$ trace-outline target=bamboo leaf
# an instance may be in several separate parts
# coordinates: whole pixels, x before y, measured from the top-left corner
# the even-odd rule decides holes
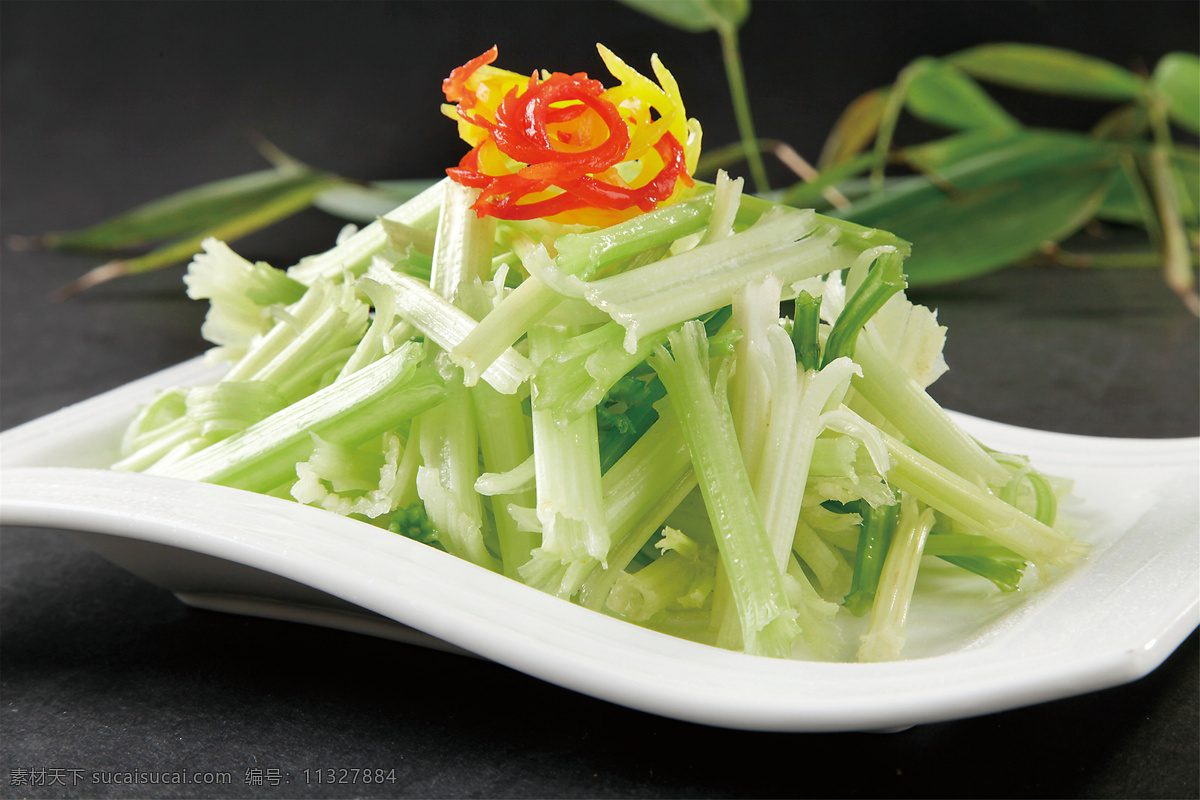
[[[821,169],[844,162],[858,155],[871,143],[879,129],[888,100],[890,89],[885,87],[866,92],[851,102],[838,118],[826,139],[818,164]]]
[[[696,33],[725,30],[738,30],[750,13],[750,0],[620,0],[624,4],[664,23],[685,31]]]
[[[919,171],[926,173],[942,173],[956,165],[981,156],[1009,151],[1013,148],[1021,148],[1022,152],[1028,152],[1027,148],[1036,148],[1041,146],[1038,132],[997,128],[981,128],[947,136],[930,142],[905,148],[900,154],[901,160]]]
[[[338,177],[325,175],[322,181],[293,188],[237,216],[224,219],[212,227],[171,242],[142,255],[130,259],[113,261],[96,268],[56,292],[58,299],[71,296],[99,284],[119,277],[151,271],[182,262],[190,258],[201,249],[201,242],[208,237],[232,241],[297,213],[312,205],[315,196],[343,181]]]
[[[1106,115],[1092,127],[1091,134],[1095,137],[1108,140],[1132,142],[1142,140],[1149,129],[1149,114],[1145,105],[1132,103],[1117,107]]]
[[[969,76],[955,65],[932,58],[923,58],[914,63],[914,71],[908,86],[905,101],[907,110],[918,118],[952,129],[992,128],[1013,129],[1019,127],[1019,123]]]
[[[330,179],[328,174],[311,169],[290,167],[266,170],[208,183],[158,199],[84,229],[46,234],[33,240],[38,245],[56,250],[112,253],[179,237],[188,237],[217,226],[227,220],[245,215],[280,198],[320,185],[327,185]]]
[[[886,189],[867,195],[836,215],[873,227],[887,227],[880,222],[914,204],[938,199],[949,193],[960,194],[990,185],[1021,178],[1048,170],[1061,170],[1098,164],[1115,165],[1118,151],[1114,145],[1071,132],[1030,129],[1000,138],[996,146],[962,150],[970,156],[957,161],[946,160],[937,165],[937,174],[898,180]],[[936,161],[927,155],[926,167],[931,167]],[[908,158],[916,162],[920,157],[913,155]],[[961,141],[972,142],[965,135]]]
[[[1019,43],[984,44],[946,57],[947,61],[959,67],[975,78],[1016,88],[1051,94],[1106,100],[1127,101],[1136,99],[1142,92],[1143,80],[1134,73],[1108,61],[1059,48]]]
[[[1143,178],[1134,168],[1122,170],[1122,176],[1114,184],[1104,202],[1097,212],[1098,218],[1110,221],[1145,226],[1153,235],[1155,224],[1151,200]],[[1190,228],[1200,227],[1200,152],[1192,148],[1177,147],[1172,151],[1170,159],[1182,221]],[[1129,147],[1130,158],[1136,155],[1144,162],[1149,158],[1150,148],[1146,146]]]
[[[1157,64],[1152,79],[1153,85],[1164,98],[1168,113],[1174,122],[1194,133],[1200,133],[1200,58],[1193,54],[1176,52],[1164,56]]]
[[[969,278],[1002,268],[1040,251],[1049,242],[1059,242],[1077,231],[1092,218],[1107,193],[1115,173],[1114,168],[1094,165],[1064,170],[1047,170],[1023,179],[992,184],[958,197],[947,196],[915,206],[888,219],[889,229],[913,242],[912,257],[905,263],[911,286],[939,284]]]
[[[1119,172],[1117,148],[1076,134],[1024,130],[1010,135],[991,148],[981,146],[982,137],[965,134],[958,138],[959,154],[970,154],[958,161],[948,159],[952,149],[945,146],[937,176],[905,179],[830,215],[892,232],[913,243],[912,255],[906,266],[914,287],[962,279],[997,269],[1037,252],[1047,241],[1058,241],[1074,232],[1094,216]]]

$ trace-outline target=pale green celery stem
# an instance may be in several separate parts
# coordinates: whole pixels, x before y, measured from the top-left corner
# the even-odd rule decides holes
[[[622,573],[610,592],[606,604],[612,610],[633,621],[645,622],[687,591],[698,569],[697,562],[673,551],[664,554],[634,574]]]
[[[715,243],[698,247],[636,270],[586,283],[560,273],[539,277],[562,292],[582,297],[608,314],[626,329],[625,348],[633,353],[640,337],[674,326],[730,304],[734,294],[747,284],[775,273],[786,285],[848,266],[857,255],[852,249],[837,247],[838,229],[818,224],[810,211],[780,211],[742,232]]]
[[[476,417],[484,467],[487,471],[497,473],[508,472],[520,466],[530,458],[531,451],[525,419],[520,400],[514,395],[502,395],[485,383],[471,387],[470,392]],[[519,579],[518,568],[528,561],[531,551],[540,544],[540,536],[521,529],[507,508],[511,504],[532,508],[536,503],[536,494],[532,489],[492,496],[491,501],[499,542],[502,570],[510,578]]]
[[[819,438],[815,441],[808,472],[809,476],[831,477],[848,475],[853,470],[858,446],[849,436],[837,436],[828,438]]]
[[[529,277],[504,297],[449,353],[451,359],[464,370],[464,383],[469,386],[475,385],[483,373],[505,354],[531,327],[562,302],[563,297],[533,277]]]
[[[537,513],[543,529],[542,554],[558,556],[565,561],[583,562],[590,558],[603,562],[607,557],[610,544],[610,536],[603,508],[597,423],[595,413],[582,415],[564,425],[560,425],[552,409],[543,407],[538,381],[535,376],[531,393],[537,504]],[[564,337],[562,331],[536,325],[530,334],[536,358],[560,348]]]
[[[420,439],[420,417],[413,419],[410,425],[408,437],[404,444],[404,450],[397,468],[397,475],[393,490],[392,507],[399,509],[405,509],[421,500],[417,491],[416,478],[418,470],[423,463],[421,458],[419,445]]]
[[[367,296],[375,312],[369,327],[352,354],[342,369],[339,378],[352,374],[381,356],[388,350],[387,342],[393,335],[396,323],[394,292],[383,287],[377,282],[363,277],[357,283],[357,288]]]
[[[359,231],[324,253],[303,259],[287,271],[288,276],[306,285],[311,285],[322,278],[333,281],[341,281],[346,273],[357,276],[363,273],[369,266],[373,256],[389,245],[388,233],[378,220],[365,226]],[[445,178],[390,212],[383,217],[414,227],[432,229],[436,226],[439,212],[449,179]]]
[[[732,179],[723,170],[718,172],[711,217],[700,242],[701,245],[710,244],[729,237],[732,233],[740,204],[744,182],[742,178]]]
[[[869,626],[858,651],[860,661],[884,661],[898,658],[904,643],[907,614],[911,603],[926,539],[935,521],[933,510],[927,508],[918,516],[915,502],[907,499],[902,502],[901,519],[887,553],[872,607]]]
[[[511,469],[499,472],[489,471],[484,472],[476,482],[476,490],[484,496],[511,495],[535,488],[534,460],[530,457]],[[533,506],[522,505],[521,507],[528,508]]]
[[[853,358],[862,367],[862,375],[854,378],[851,383],[857,393],[917,448],[920,452],[970,481],[980,485],[1003,484],[1007,479],[1007,472],[934,401],[924,389],[886,355],[887,349],[869,324],[860,334]]]
[[[645,250],[670,244],[681,237],[702,230],[712,215],[714,194],[710,191],[701,196],[660,208],[647,214],[640,215],[628,221],[583,234],[568,234],[559,238],[555,245],[557,251],[556,262],[558,269],[568,274],[586,277],[612,263],[637,255]]]
[[[328,283],[308,288],[297,302],[288,307],[281,317],[263,337],[252,344],[246,353],[224,374],[223,380],[252,380],[259,373],[269,368],[270,363],[309,325],[325,310],[328,302],[328,293],[332,288]]]
[[[697,480],[694,472],[690,469],[664,491],[654,497],[654,503],[644,515],[626,528],[623,534],[614,537],[614,544],[610,549],[607,567],[594,569],[581,586],[579,602],[585,607],[599,611],[604,607],[611,589],[620,578],[631,561],[661,527],[669,516],[697,486]]]
[[[187,388],[175,387],[167,390],[160,390],[150,401],[139,408],[123,433],[118,453],[122,458],[129,455],[153,441],[166,426],[184,417],[186,413],[186,400]]]
[[[1012,550],[1037,565],[1067,566],[1077,560],[1087,549],[1084,544],[1052,529],[1002,500],[994,494],[932,460],[887,434],[881,434],[895,463],[887,478],[890,484],[971,529]]]
[[[835,592],[840,588],[837,581],[839,574],[848,577],[851,569],[845,558],[831,545],[823,540],[803,519],[799,519],[791,547],[792,552],[812,570],[822,588],[828,592]]]
[[[394,290],[397,313],[420,331],[444,351],[451,352],[479,325],[468,313],[459,308],[417,279],[379,266],[368,270],[368,278]],[[533,363],[509,347],[482,374],[483,379],[502,394],[514,394],[533,373]]]
[[[353,352],[368,324],[369,309],[343,286],[333,287],[329,295],[324,295],[324,308],[311,319],[292,319],[303,327],[299,332],[291,331],[292,321],[282,321],[275,327],[284,329],[269,347],[256,348],[243,362],[239,362],[223,377],[226,381],[249,380],[270,383],[284,400],[292,401],[308,391],[327,371],[340,367]],[[243,377],[247,364],[260,361],[260,356],[274,349],[272,356],[250,375]]]
[[[736,606],[746,652],[787,658],[797,632],[784,588],[782,571],[776,565],[767,534],[740,452],[721,376],[716,391],[709,383],[708,350],[702,323],[691,321],[670,336],[671,353],[661,347],[650,360],[667,389],[667,394],[681,424],[716,538],[721,559]]]
[[[430,285],[433,290],[451,302],[457,302],[460,285],[476,279],[489,280],[496,232],[496,219],[490,216],[480,217],[470,207],[478,197],[479,190],[463,186],[453,181],[444,182],[445,193],[437,228]]]
[[[154,430],[154,436],[128,453],[122,458],[112,465],[112,469],[118,471],[146,471],[161,460],[175,448],[201,436],[200,426],[186,415]]]
[[[361,452],[359,448],[351,448],[336,442],[329,442],[313,433],[313,450],[307,462],[310,469],[324,480],[329,481],[334,491],[339,492],[359,490],[368,490],[378,485],[380,471],[385,459],[383,449],[372,452]]]
[[[783,403],[771,420],[769,457],[764,460],[764,469],[755,488],[776,563],[781,570],[786,568],[786,563],[803,503],[805,486],[808,480],[818,437],[823,429],[823,412],[832,402],[836,404],[855,370],[854,364],[845,358],[836,359],[820,371],[809,371],[800,376],[790,339],[781,328],[773,337],[777,362],[781,370],[789,364],[794,372],[792,376],[782,373],[778,380],[780,393],[790,397],[800,396],[798,402]]]
[[[597,611],[603,606],[608,592],[632,559],[696,485],[695,473],[691,468],[691,457],[680,425],[672,407],[667,404],[659,406],[659,417],[633,445],[601,478],[605,515],[612,539],[607,566],[595,570],[584,583],[580,603]]]
[[[468,389],[452,378],[446,381],[446,400],[420,417],[420,451],[423,463],[417,472],[417,488],[430,520],[439,534],[439,541],[453,554],[489,569],[498,570],[501,565],[487,549],[483,537],[483,516],[482,499],[475,491],[475,482],[479,475],[479,442],[474,411]]]
[[[731,325],[742,334],[734,346],[737,367],[730,381],[729,402],[742,455],[751,483],[755,485],[773,413],[777,413],[788,399],[795,400],[797,388],[793,377],[791,389],[772,386],[773,378],[780,378],[768,337],[768,330],[778,327],[782,282],[776,275],[767,275],[762,280],[749,283],[733,295]]]
[[[665,342],[668,331],[661,331],[641,338],[635,351],[630,354],[622,344],[623,329],[619,324],[610,321],[591,331],[573,338],[565,347],[559,358],[544,363],[538,368],[546,406],[553,407],[561,422],[592,410],[601,403],[618,380],[646,359],[656,347]]]
[[[439,402],[446,392],[437,380],[416,370],[422,358],[422,347],[411,342],[345,380],[318,391],[234,435],[161,470],[151,470],[154,474],[233,486],[254,491],[268,491],[295,477],[296,464],[306,459],[311,449],[311,433],[352,447],[394,427]]]

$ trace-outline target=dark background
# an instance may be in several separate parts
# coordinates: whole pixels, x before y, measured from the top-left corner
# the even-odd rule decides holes
[[[496,665],[342,633],[195,611],[82,549],[61,532],[5,528],[0,581],[0,796],[714,796],[884,796],[1197,797],[1200,742],[1196,634],[1155,673],[1128,686],[986,717],[924,726],[899,734],[784,735],[718,730],[651,717],[551,687]],[[676,32],[614,2],[46,3],[6,1],[0,4],[0,225],[2,238],[82,226],[170,192],[264,166],[251,143],[257,134],[313,165],[361,179],[435,178],[465,151],[439,110],[441,79],[455,66],[497,43],[502,66],[524,73],[540,67],[606,76],[593,45],[600,40],[641,70],[656,51],[681,82],[689,114],[701,119],[710,149],[736,139],[716,36]],[[1088,435],[1171,437],[1200,434],[1197,325],[1153,272],[1021,270],[913,294],[949,325],[948,373],[933,389],[947,407],[1016,424]],[[1169,50],[1198,50],[1200,5],[1192,2],[788,2],[757,2],[741,35],[759,135],[786,140],[812,160],[838,112],[860,92],[889,82],[907,61],[990,41],[1019,40],[1075,48],[1145,71]],[[50,292],[98,263],[84,257],[0,251],[0,427],[14,425],[204,352],[199,329],[205,308],[184,297],[180,268],[117,282],[66,302],[50,301]],[[20,787],[9,782],[17,768],[232,772],[235,784],[225,788]],[[342,223],[312,211],[239,243],[241,253],[282,266],[329,246]],[[255,767],[289,772],[342,767],[396,768],[397,781],[379,786],[247,786],[242,776]],[[1030,124],[1086,126],[1104,112],[1102,105],[996,93]]]

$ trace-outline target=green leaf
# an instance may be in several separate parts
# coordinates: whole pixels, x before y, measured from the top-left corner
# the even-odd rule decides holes
[[[1171,119],[1178,124],[1194,133],[1200,132],[1200,58],[1192,54],[1180,52],[1174,52],[1163,57],[1158,63],[1152,77],[1152,83],[1164,99]]]
[[[1108,61],[1068,50],[1038,45],[1014,43],[998,43],[978,46],[949,56],[946,60],[962,69],[975,78],[1030,91],[1094,99],[1126,101],[1137,99],[1142,90],[1144,81],[1134,73]]]
[[[626,5],[664,23],[688,32],[699,33],[716,30],[738,30],[750,13],[750,0],[620,0]]]
[[[1046,241],[1059,241],[1077,230],[1095,215],[1118,173],[1116,148],[1074,133],[1026,132],[955,163],[946,163],[936,180],[924,177],[908,179],[835,212],[835,216],[890,231],[914,244],[906,267],[912,286],[929,285],[967,278],[1001,268],[1038,251]]]
[[[1116,179],[1097,214],[1098,218],[1110,221],[1145,226],[1152,224],[1153,206],[1143,179],[1135,170],[1122,170],[1120,177]],[[1181,217],[1185,225],[1194,228],[1200,225],[1197,215],[1200,207],[1200,152],[1192,148],[1177,147],[1171,154],[1170,160],[1176,184],[1176,193],[1179,200]],[[1139,155],[1143,158],[1149,158],[1149,147],[1130,148],[1130,153]]]
[[[1147,107],[1142,104],[1126,104],[1113,109],[1091,128],[1091,134],[1095,137],[1112,141],[1134,142],[1142,140],[1149,129],[1149,115]]]
[[[909,80],[905,97],[905,105],[909,112],[920,119],[953,129],[997,128],[1010,129],[1019,127],[1020,123],[1007,112],[968,75],[953,64],[928,57],[916,60],[911,66],[913,73]]]
[[[992,128],[983,128],[963,132],[922,144],[908,147],[899,153],[903,162],[924,173],[942,173],[956,165],[981,156],[1009,151],[1013,148],[1031,148],[1039,146],[1038,133],[1019,130]]]
[[[872,141],[879,129],[891,90],[885,87],[869,91],[859,96],[842,112],[826,139],[818,164],[823,169],[829,166],[842,163],[861,153]]]
[[[324,174],[319,181],[291,188],[231,217],[217,218],[212,227],[187,234],[139,256],[125,260],[115,260],[95,268],[55,292],[58,298],[69,297],[104,282],[124,276],[152,271],[185,261],[201,250],[201,242],[208,237],[232,241],[268,226],[310,207],[316,195],[340,183],[344,179]]]
[[[46,234],[36,240],[41,246],[61,250],[110,253],[179,237],[192,237],[278,201],[318,186],[329,186],[331,175],[307,168],[288,167],[261,171],[205,184],[153,201],[84,229]]]

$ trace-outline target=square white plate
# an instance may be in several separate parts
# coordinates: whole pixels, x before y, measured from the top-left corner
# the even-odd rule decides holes
[[[1041,471],[1075,480],[1076,503],[1067,508],[1092,548],[1086,561],[1048,587],[1001,595],[982,580],[931,564],[923,572],[909,620],[905,660],[881,664],[821,663],[752,657],[669,637],[575,606],[406,538],[314,508],[228,488],[108,470],[128,418],[157,388],[206,382],[215,375],[196,359],[0,434],[0,523],[72,530],[101,554],[195,606],[313,623],[474,654],[573,690],[651,713],[723,727],[781,731],[883,730],[983,714],[1106,688],[1139,678],[1158,666],[1200,622],[1200,439],[1140,440],[1082,437],[1035,431],[958,415],[961,425],[991,448],[1029,455]]]

